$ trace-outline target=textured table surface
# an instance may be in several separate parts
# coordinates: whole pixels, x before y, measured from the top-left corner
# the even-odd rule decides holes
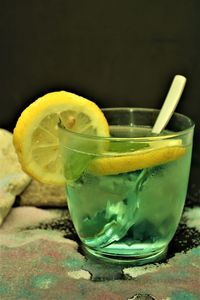
[[[146,265],[141,267],[117,266],[102,264],[85,257],[79,247],[79,242],[69,217],[67,209],[44,209],[32,207],[14,207],[7,218],[0,230],[0,299],[46,299],[93,300],[107,299],[124,300],[132,299],[187,300],[200,299],[200,208],[196,204],[191,208],[186,208],[180,225],[176,235],[170,245],[167,259],[163,263]]]

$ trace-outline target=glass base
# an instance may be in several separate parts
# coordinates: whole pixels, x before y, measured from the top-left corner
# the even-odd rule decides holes
[[[166,258],[167,251],[168,247],[160,249],[158,250],[160,251],[155,251],[150,253],[139,255],[115,255],[96,250],[97,249],[92,249],[84,245],[82,245],[82,247],[84,254],[90,258],[95,260],[99,262],[100,260],[105,262],[108,263],[124,265],[138,266],[147,264],[160,262]]]

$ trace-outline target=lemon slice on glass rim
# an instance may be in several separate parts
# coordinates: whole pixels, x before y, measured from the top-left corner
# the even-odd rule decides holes
[[[63,91],[49,93],[38,99],[27,107],[22,113],[17,122],[13,134],[13,141],[23,170],[32,177],[41,182],[51,184],[65,184],[66,180],[64,174],[62,158],[60,153],[59,144],[59,124],[66,128],[79,133],[101,136],[109,136],[109,129],[107,121],[99,107],[93,102],[75,94]]]
[[[141,149],[141,145],[133,153],[109,153],[107,157],[105,148],[100,155],[95,158],[86,161],[82,154],[74,154],[73,151],[65,157],[61,151],[60,142],[60,126],[75,132],[94,136],[109,137],[109,127],[106,119],[100,108],[93,102],[75,94],[63,91],[49,93],[38,99],[26,108],[22,113],[18,120],[13,133],[13,141],[23,170],[32,177],[41,182],[56,185],[62,185],[77,179],[87,168],[87,172],[97,175],[111,175],[133,171],[154,166],[159,164],[163,164],[179,158],[185,154],[186,148],[183,147],[181,139],[166,140],[150,143],[146,147]],[[72,143],[65,139],[65,143]]]

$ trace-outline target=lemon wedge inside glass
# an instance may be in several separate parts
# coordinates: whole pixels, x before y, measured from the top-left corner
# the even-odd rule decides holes
[[[179,139],[174,140],[166,140],[147,144],[149,146],[139,149],[131,153],[123,154],[116,153],[111,156],[110,153],[107,157],[105,152],[104,157],[98,158],[91,161],[88,171],[96,175],[112,175],[117,174],[139,170],[167,163],[174,160],[178,159],[184,155],[186,151],[186,148],[182,146],[182,141]]]

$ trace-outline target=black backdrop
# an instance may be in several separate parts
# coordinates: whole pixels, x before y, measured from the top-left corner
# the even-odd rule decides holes
[[[199,0],[101,0],[97,1],[93,0],[0,0],[0,118],[0,127],[12,130],[21,110],[38,97],[49,91],[64,89],[81,95],[93,100],[102,107],[121,106],[154,107],[159,108],[166,94],[170,84],[175,74],[184,74],[188,80],[182,99],[176,111],[189,115],[196,122],[195,142],[193,160],[195,166],[199,164],[200,146],[200,117],[200,103],[200,4]]]

